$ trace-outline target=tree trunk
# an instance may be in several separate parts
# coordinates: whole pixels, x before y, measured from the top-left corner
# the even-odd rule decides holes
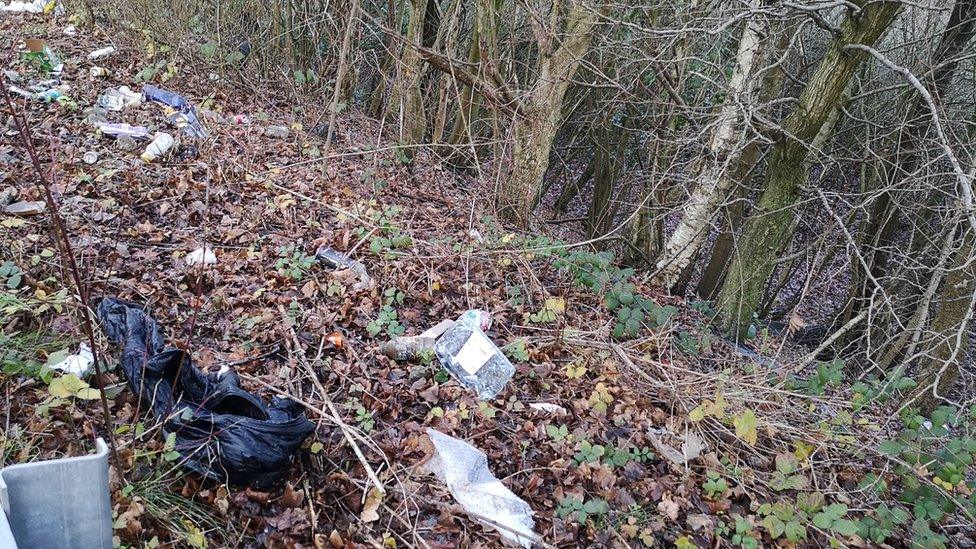
[[[523,227],[527,226],[531,213],[531,207],[549,164],[549,157],[553,141],[561,123],[563,98],[571,80],[589,46],[597,15],[593,9],[574,3],[566,17],[565,31],[560,45],[550,54],[540,51],[539,75],[527,99],[523,116],[516,118],[513,122],[514,143],[510,176],[502,183],[498,198],[498,210],[501,215]]]
[[[420,63],[421,59],[417,48],[421,46],[424,29],[424,18],[429,0],[409,0],[410,10],[405,46],[399,62],[397,79],[390,97],[391,112],[397,113],[400,130],[400,137],[402,142],[409,145],[419,144],[423,141],[426,130],[426,117],[420,85],[421,76]],[[406,150],[408,157],[412,157],[414,149],[409,147]]]
[[[966,358],[969,341],[969,324],[972,319],[976,302],[976,259],[974,255],[974,234],[963,225],[968,234],[964,238],[962,247],[957,251],[953,266],[940,293],[938,308],[930,328],[933,338],[928,351],[920,364],[917,379],[919,383],[918,403],[924,411],[929,412],[940,404],[941,398],[945,398],[959,375],[960,365]]]
[[[793,207],[799,199],[801,187],[807,176],[804,166],[807,156],[807,144],[816,137],[839,102],[855,71],[868,53],[861,50],[844,50],[847,44],[873,44],[887,28],[900,10],[902,3],[884,1],[865,5],[858,15],[849,14],[817,70],[804,87],[796,107],[783,124],[784,133],[775,144],[768,161],[766,185],[755,210],[747,223],[717,303],[722,329],[742,338],[747,331],[762,295],[763,287],[773,270],[775,260],[792,238],[795,227]]]
[[[674,286],[681,272],[686,268],[709,234],[713,217],[719,206],[725,199],[734,180],[725,174],[735,166],[742,142],[747,139],[740,123],[743,115],[743,105],[750,105],[749,90],[755,73],[763,57],[761,52],[765,23],[758,15],[747,22],[739,42],[735,66],[729,83],[725,102],[719,114],[716,129],[709,144],[710,159],[697,177],[698,183],[695,187],[676,228],[668,240],[656,266],[658,270],[657,280],[669,288]],[[751,0],[751,9],[759,8],[760,0]]]

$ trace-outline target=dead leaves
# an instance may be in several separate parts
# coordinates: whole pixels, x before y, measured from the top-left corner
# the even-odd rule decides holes
[[[377,520],[380,518],[378,511],[383,501],[383,493],[375,487],[371,487],[367,494],[360,517],[363,522],[369,523]]]

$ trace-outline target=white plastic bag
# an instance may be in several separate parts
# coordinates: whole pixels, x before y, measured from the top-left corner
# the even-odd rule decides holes
[[[468,443],[432,429],[426,429],[435,450],[433,458],[426,464],[427,468],[445,484],[456,501],[477,521],[498,531],[505,540],[529,549],[539,537],[534,531],[533,511],[529,505],[506,487],[489,471],[486,454]]]

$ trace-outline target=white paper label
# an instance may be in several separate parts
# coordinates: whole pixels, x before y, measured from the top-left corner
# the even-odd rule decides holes
[[[455,358],[456,362],[470,375],[475,375],[488,361],[495,353],[494,347],[484,334],[479,331],[474,331],[457,354]]]

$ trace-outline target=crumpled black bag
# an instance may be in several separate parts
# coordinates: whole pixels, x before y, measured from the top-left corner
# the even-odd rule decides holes
[[[273,398],[269,408],[259,397],[240,388],[238,375],[230,370],[221,374],[205,374],[197,369],[182,350],[165,346],[161,327],[137,305],[106,296],[98,306],[98,317],[105,333],[114,343],[123,345],[121,364],[129,387],[139,398],[140,408],[150,406],[154,416],[163,421],[162,431],[165,435],[176,433],[175,449],[182,457],[180,463],[192,471],[217,481],[249,485],[260,488],[276,484],[296,451],[316,426],[304,417],[302,406],[292,400]]]

